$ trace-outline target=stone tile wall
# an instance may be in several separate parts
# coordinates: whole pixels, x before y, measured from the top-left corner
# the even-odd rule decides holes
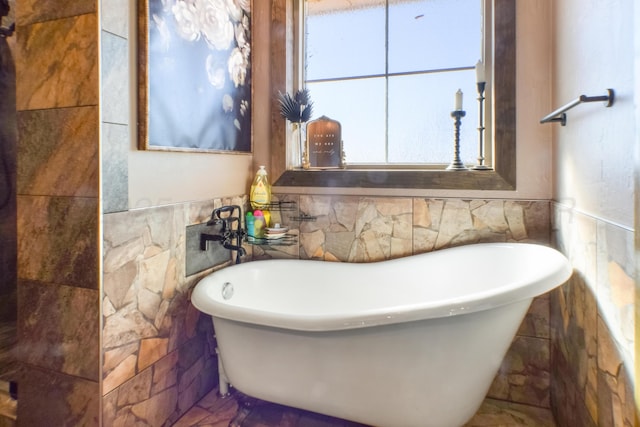
[[[0,182],[0,322],[15,323],[17,316],[16,288],[17,284],[16,263],[17,254],[16,247],[16,195],[15,190],[17,145],[16,104],[16,80],[14,56],[16,36],[0,38],[0,124]],[[15,1],[11,0],[9,4],[12,9],[5,22],[12,22],[14,18]],[[0,365],[0,377],[4,371]]]
[[[469,243],[514,241],[550,244],[550,205],[548,201],[433,199],[413,198],[334,196],[283,195],[278,200],[294,201],[299,208],[293,211],[272,212],[273,219],[292,228],[292,233],[299,234],[299,247],[262,246],[254,248],[254,258],[296,258],[343,262],[369,262],[401,257]],[[549,297],[546,295],[535,299],[517,335],[489,392],[489,397],[549,408],[550,364]],[[291,219],[301,217],[313,220],[300,222]],[[480,271],[475,274],[488,274]]]
[[[96,2],[23,0],[16,5],[16,72],[18,76],[16,92],[18,142],[17,155],[18,349],[17,354],[23,368],[19,376],[18,425],[99,425],[100,387],[100,289],[98,247],[99,201],[98,160],[99,134],[98,129],[99,47]]]
[[[185,243],[186,226],[206,222],[214,208],[232,204],[244,206],[246,201],[242,196],[234,199],[217,199],[206,202],[184,204],[121,212],[104,215],[104,293],[102,297],[103,326],[102,335],[103,367],[102,372],[103,426],[169,426],[217,384],[217,364],[211,319],[197,311],[189,302],[189,291],[200,278],[212,270],[185,277]]]
[[[100,4],[101,8],[100,23],[101,53],[101,113],[102,141],[101,145],[102,187],[102,208],[104,213],[123,211],[127,210],[129,205],[128,194],[128,156],[131,143],[130,139],[131,93],[129,57],[129,24],[131,7],[127,1],[119,0],[101,0]]]
[[[634,324],[635,296],[633,230],[592,217],[560,204],[553,204],[553,218],[554,238],[559,249],[569,257],[574,267],[574,275],[567,284],[551,293],[551,315],[552,407],[559,426],[634,426],[635,407],[633,392]]]

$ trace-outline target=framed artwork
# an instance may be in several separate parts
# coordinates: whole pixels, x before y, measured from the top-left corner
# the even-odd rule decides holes
[[[138,148],[146,150],[251,153],[251,112],[252,108],[251,65],[251,0],[138,0]]]

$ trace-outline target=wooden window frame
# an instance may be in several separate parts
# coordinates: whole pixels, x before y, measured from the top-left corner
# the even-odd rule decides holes
[[[294,36],[294,9],[298,0],[273,0],[271,12],[271,105],[271,133],[270,152],[271,174],[276,178],[273,186],[294,187],[412,189],[481,190],[516,190],[516,4],[515,0],[493,0],[493,58],[493,103],[492,107],[494,148],[494,171],[453,171],[428,169],[420,170],[375,169],[287,170],[287,123],[280,115],[277,93],[292,90],[297,68],[294,63],[296,44],[299,38]]]

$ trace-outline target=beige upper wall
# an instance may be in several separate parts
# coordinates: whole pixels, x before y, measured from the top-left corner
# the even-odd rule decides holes
[[[554,199],[595,217],[633,228],[634,170],[634,143],[635,137],[633,53],[634,49],[633,0],[607,1],[562,0],[552,2],[552,15],[555,21],[555,39],[553,57],[553,94],[554,106],[561,106],[580,95],[604,95],[608,87],[616,91],[616,103],[609,109],[603,103],[581,104],[569,112],[567,126],[552,125],[554,132],[556,183]]]
[[[179,203],[187,201],[200,201],[214,198],[241,195],[248,192],[252,170],[252,156],[248,155],[207,154],[156,152],[140,151],[133,145],[129,158],[129,208],[133,209]]]

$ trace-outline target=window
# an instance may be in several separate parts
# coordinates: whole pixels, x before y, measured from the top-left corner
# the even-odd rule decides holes
[[[374,163],[357,168],[352,167],[350,156],[347,152],[348,168],[322,171],[302,171],[284,142],[290,137],[291,126],[280,117],[277,100],[272,100],[270,154],[272,174],[275,178],[275,185],[286,192],[286,187],[330,187],[385,188],[414,190],[435,189],[515,190],[516,185],[515,142],[515,100],[515,61],[516,57],[515,40],[515,0],[485,0],[492,5],[491,26],[485,26],[485,33],[492,33],[492,43],[485,47],[485,57],[489,56],[493,62],[491,70],[487,73],[491,80],[488,84],[492,101],[486,104],[487,119],[485,126],[491,126],[493,131],[488,143],[492,148],[494,171],[476,171],[450,172],[441,168],[430,170],[412,168],[401,165],[394,168],[378,167]],[[295,76],[303,76],[293,60],[303,38],[294,18],[302,0],[272,0],[271,14],[270,69],[271,92],[275,93],[296,90]],[[453,91],[444,103],[448,124],[448,140],[453,146],[453,121],[448,115],[453,106]],[[465,109],[469,115],[477,108],[475,90],[471,89],[465,97]],[[466,116],[462,126],[476,135],[477,125]],[[314,107],[314,116],[331,114],[320,110],[320,105]],[[468,64],[465,70],[475,84],[475,74]],[[322,3],[334,3],[341,0],[318,0]],[[472,146],[474,158],[477,151],[477,143]],[[315,103],[318,96],[312,93]],[[404,3],[417,3],[410,0]],[[341,121],[340,117],[331,117]]]
[[[465,163],[474,164],[478,156],[478,114],[476,80],[476,64],[483,56],[483,0],[304,0],[304,14],[302,67],[305,87],[310,90],[316,117],[324,115],[341,122],[344,147],[349,165],[383,165],[448,164],[453,158],[453,121],[450,114],[454,106],[454,93],[460,88],[466,96],[466,115],[462,122],[460,138],[461,157]]]

